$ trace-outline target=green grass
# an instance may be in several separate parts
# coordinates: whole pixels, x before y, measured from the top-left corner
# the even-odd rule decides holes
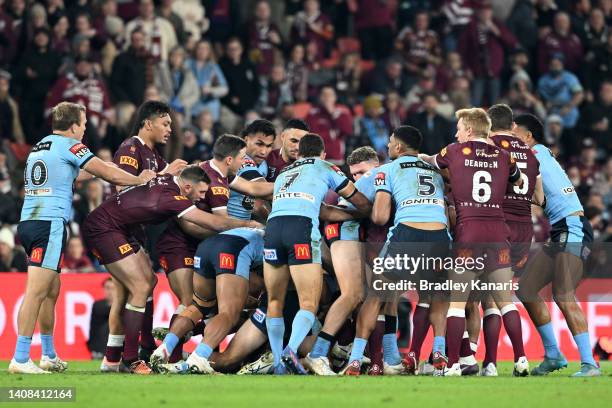
[[[466,378],[400,377],[351,377],[327,378],[311,376],[300,377],[248,376],[221,375],[217,376],[172,376],[168,375],[142,376],[119,374],[101,374],[97,372],[98,362],[71,362],[67,373],[41,376],[10,375],[6,371],[9,362],[0,362],[0,387],[76,387],[76,403],[45,403],[44,406],[73,406],[115,408],[150,407],[164,406],[197,408],[270,407],[308,408],[333,407],[369,407],[373,406],[415,408],[445,407],[454,408],[467,406],[474,408],[490,406],[494,408],[507,407],[609,407],[612,387],[612,363],[602,364],[603,376],[598,378],[578,379],[567,377],[579,368],[577,363],[570,364],[569,368],[546,377],[514,378],[510,376],[512,367],[509,363],[500,363],[500,378],[470,377]],[[0,407],[19,405],[0,403]],[[38,404],[27,403],[22,405],[33,407]]]

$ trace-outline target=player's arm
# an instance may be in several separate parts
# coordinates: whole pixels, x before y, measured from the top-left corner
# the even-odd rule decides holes
[[[131,174],[117,167],[116,165],[105,162],[97,157],[94,156],[84,164],[82,168],[94,176],[99,177],[113,184],[127,186],[144,184],[156,176],[155,172],[151,170],[144,170],[137,176]]]
[[[187,220],[183,217],[179,219],[179,224],[182,230],[189,235],[193,237],[198,239],[203,240],[213,235],[217,234],[217,232],[213,230],[199,226],[199,225],[194,223]]]
[[[259,179],[250,181],[245,179],[241,177],[236,177],[230,185],[230,188],[239,192],[245,195],[258,198],[264,198],[269,197],[273,194],[274,184],[275,183],[265,182],[263,178]]]
[[[523,182],[523,177],[521,177],[522,174],[515,161],[511,159],[510,166],[510,175],[508,181],[512,184],[516,186],[521,187],[524,181]]]
[[[187,162],[184,160],[180,159],[176,159],[171,163],[166,166],[159,174],[172,174],[170,175],[176,176],[187,166]]]
[[[240,220],[215,214],[210,214],[198,209],[194,206],[184,212],[179,217],[180,219],[184,219],[197,225],[200,227],[220,232],[236,228],[246,227],[251,228],[264,228],[261,224],[252,220]]]
[[[532,203],[533,203],[544,208],[546,204],[546,199],[544,194],[543,187],[542,179],[540,175],[538,175],[536,179],[536,182],[534,192],[532,198]]]
[[[423,153],[419,153],[421,154],[418,154],[418,158],[430,164],[435,166],[435,155],[428,155]]]
[[[328,222],[342,222],[354,219],[359,218],[357,211],[352,211],[339,207],[322,203],[321,205],[319,217],[321,219]]]
[[[374,203],[372,207],[372,212],[370,217],[373,222],[378,225],[384,225],[388,222],[391,215],[392,197],[389,191],[383,190],[378,190],[375,196]]]
[[[345,186],[336,191],[340,196],[347,200],[356,207],[357,210],[356,215],[360,217],[367,217],[370,213],[372,209],[372,205],[365,195],[358,191],[353,182],[346,180],[348,181]]]

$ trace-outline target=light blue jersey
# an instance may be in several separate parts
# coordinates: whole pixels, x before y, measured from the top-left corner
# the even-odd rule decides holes
[[[538,144],[533,147],[540,165],[540,171],[544,193],[546,200],[545,213],[552,225],[575,212],[583,211],[583,207],[573,186],[567,175],[548,148],[541,144]]]
[[[374,184],[374,179],[378,169],[375,168],[366,173],[355,182],[355,187],[372,203],[373,203],[376,190]],[[345,241],[359,241],[361,224],[363,220],[349,220],[341,223],[340,240]],[[343,206],[349,209],[355,209],[354,205],[344,198],[339,198],[338,205]]]
[[[254,197],[247,196],[234,190],[231,190],[227,207],[228,215],[231,217],[244,220],[250,220],[254,205]],[[263,179],[267,174],[267,164],[264,160],[259,166],[249,156],[245,156],[243,165],[235,177],[241,177],[249,181],[260,179]]]
[[[275,182],[272,209],[268,219],[280,216],[300,216],[309,217],[312,221],[313,229],[317,229],[319,224],[319,216],[321,204],[329,188],[338,192],[350,182],[344,174],[337,166],[318,158],[301,158],[282,170]]]
[[[36,220],[53,220],[62,219],[65,223],[69,222],[72,207],[73,193],[73,184],[79,173],[80,169],[94,156],[86,146],[77,140],[59,135],[48,135],[34,146],[28,157],[24,174],[25,186],[25,198],[21,214],[21,221]]]
[[[444,197],[444,182],[442,176],[436,171],[434,167],[413,156],[401,156],[392,162],[379,167],[373,182],[377,193],[383,191],[391,194],[396,208],[395,214],[394,225],[404,222],[439,222],[447,225]]]

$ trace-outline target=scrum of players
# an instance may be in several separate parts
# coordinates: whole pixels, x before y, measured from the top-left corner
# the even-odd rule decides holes
[[[8,372],[39,374],[65,371],[68,365],[56,355],[53,345],[53,311],[60,289],[59,275],[74,179],[98,176],[117,186],[117,193],[89,214],[81,230],[88,247],[112,276],[117,290],[109,318],[109,338],[100,371],[148,375],[153,373],[371,375],[497,376],[497,346],[502,322],[514,349],[514,376],[544,375],[568,366],[556,342],[547,306],[537,293],[548,283],[575,339],[582,362],[578,377],[602,375],[592,353],[586,320],[574,296],[593,235],[569,178],[543,143],[543,123],[529,114],[515,117],[507,105],[457,110],[457,141],[432,156],[419,153],[422,137],[418,129],[404,125],[393,130],[388,142],[389,163],[381,164],[374,149],[364,146],[352,151],[347,160],[351,178],[325,159],[324,141],[299,120],[288,121],[280,136],[281,148],[272,150],[277,134],[271,121],[255,120],[239,136],[220,135],[213,148],[213,159],[192,166],[180,159],[168,164],[157,150],[171,135],[171,109],[162,102],[145,102],[137,113],[138,134],[124,141],[114,156],[114,166],[98,160],[81,141],[85,127],[84,108],[63,102],[53,110],[53,133],[34,146],[25,166],[26,196],[18,233],[30,257],[27,288],[18,317],[18,339]],[[372,259],[405,255],[407,243],[427,243],[426,255],[437,256],[451,248],[455,257],[484,256],[484,270],[464,272],[462,279],[480,279],[494,284],[511,281],[516,270],[523,269],[518,295],[540,335],[545,352],[544,360],[530,371],[523,345],[520,317],[510,290],[501,285],[479,296],[456,296],[451,292],[418,291],[410,350],[403,356],[397,346],[398,305],[402,292],[382,297],[367,288],[372,279]],[[179,302],[167,328],[152,328],[153,305],[152,296],[157,281],[146,246],[145,226],[166,221],[168,226],[156,244],[158,259]],[[528,254],[533,236],[531,205],[542,206],[552,226],[549,242],[535,255]],[[43,349],[39,366],[31,360],[29,350],[35,323],[39,322]],[[474,357],[481,328],[481,306],[486,355],[481,368]],[[203,339],[185,359],[183,345],[195,334]],[[428,358],[421,349],[430,326],[435,337]],[[423,271],[434,281],[453,271]],[[218,346],[231,333],[233,338],[221,353]],[[368,243],[385,242],[378,250]],[[338,198],[329,204],[332,191]]]

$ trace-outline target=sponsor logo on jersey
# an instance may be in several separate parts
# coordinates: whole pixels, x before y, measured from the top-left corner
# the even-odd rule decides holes
[[[258,308],[254,313],[252,316],[258,323],[264,323],[266,317],[265,313]]]
[[[465,155],[470,155],[472,152],[471,148],[467,147],[465,147],[462,149],[462,153]]]
[[[440,151],[440,154],[443,158],[447,153],[447,147],[445,147]]]
[[[507,149],[510,145],[508,141],[504,140],[501,141],[501,146],[505,149]]]
[[[44,249],[41,247],[37,247],[32,250],[30,257],[31,262],[36,263],[41,263],[43,259]]]
[[[76,143],[78,144],[73,145],[69,150],[78,158],[80,159],[84,157],[86,155],[90,153],[90,151],[88,147],[81,143]]]
[[[51,149],[52,142],[50,141],[46,142],[41,142],[37,144],[33,147],[32,152],[36,152],[44,150],[48,150],[47,151]]]
[[[133,153],[136,152],[136,148],[135,146],[131,146],[129,150]]]
[[[167,260],[165,256],[161,256],[159,260],[160,265],[167,273],[168,269],[169,269]]]
[[[278,193],[274,195],[273,200],[290,199],[302,199],[307,200],[311,202],[315,202],[315,199],[313,195],[307,193],[297,192],[284,192],[282,193]]]
[[[565,195],[568,195],[574,193],[575,191],[574,187],[566,187],[562,189],[562,190]]]
[[[194,258],[189,257],[185,257],[184,260],[185,267],[186,266],[194,266]]]
[[[184,200],[188,200],[188,198],[182,195],[178,195],[174,196],[174,199],[180,201]]]
[[[386,185],[386,176],[384,172],[378,172],[375,177],[375,186],[381,186]]]
[[[476,149],[476,156],[478,157],[493,158],[498,156],[499,154],[499,150],[495,150],[495,152],[490,154],[485,151],[487,150],[483,149]],[[464,154],[468,154],[471,153],[471,149],[467,147],[465,148],[464,149]],[[470,151],[467,153],[465,153],[465,149],[467,149]]]
[[[128,165],[136,169],[140,168],[139,167],[138,162],[135,158],[128,156],[120,156],[120,165],[124,165],[122,164]]]
[[[121,255],[123,255],[133,250],[130,244],[124,244],[120,246],[119,245],[118,249]]]
[[[223,195],[229,198],[229,191],[226,187],[218,186],[212,186],[211,189],[213,195]]]
[[[332,170],[333,170],[338,174],[342,176],[345,176],[344,172],[337,166],[335,165],[333,165],[331,166]]]
[[[25,195],[28,196],[47,196],[52,195],[54,189],[50,188],[41,188],[39,189],[26,189],[25,191]]]
[[[435,205],[444,207],[445,203],[443,199],[429,198],[417,198],[413,199],[408,199],[401,202],[400,201],[399,207],[403,207],[417,205]]]
[[[264,249],[264,259],[267,260],[274,260],[272,261],[278,260],[277,253],[275,249]]]
[[[339,224],[337,223],[333,223],[335,224],[330,224],[325,227],[325,234],[327,239],[330,240],[334,238],[338,238],[339,236]]]
[[[232,270],[235,268],[235,256],[232,254],[221,252],[219,255],[219,264],[221,269],[225,269]]]
[[[294,244],[294,248],[295,258],[297,260],[307,260],[311,259],[310,246],[309,244]]]
[[[503,265],[505,264],[509,264],[510,262],[510,250],[507,248],[503,248],[505,249],[501,249],[498,253],[498,263]]]
[[[196,268],[200,268],[201,262],[201,258],[197,256],[195,256],[194,259],[194,267]]]

